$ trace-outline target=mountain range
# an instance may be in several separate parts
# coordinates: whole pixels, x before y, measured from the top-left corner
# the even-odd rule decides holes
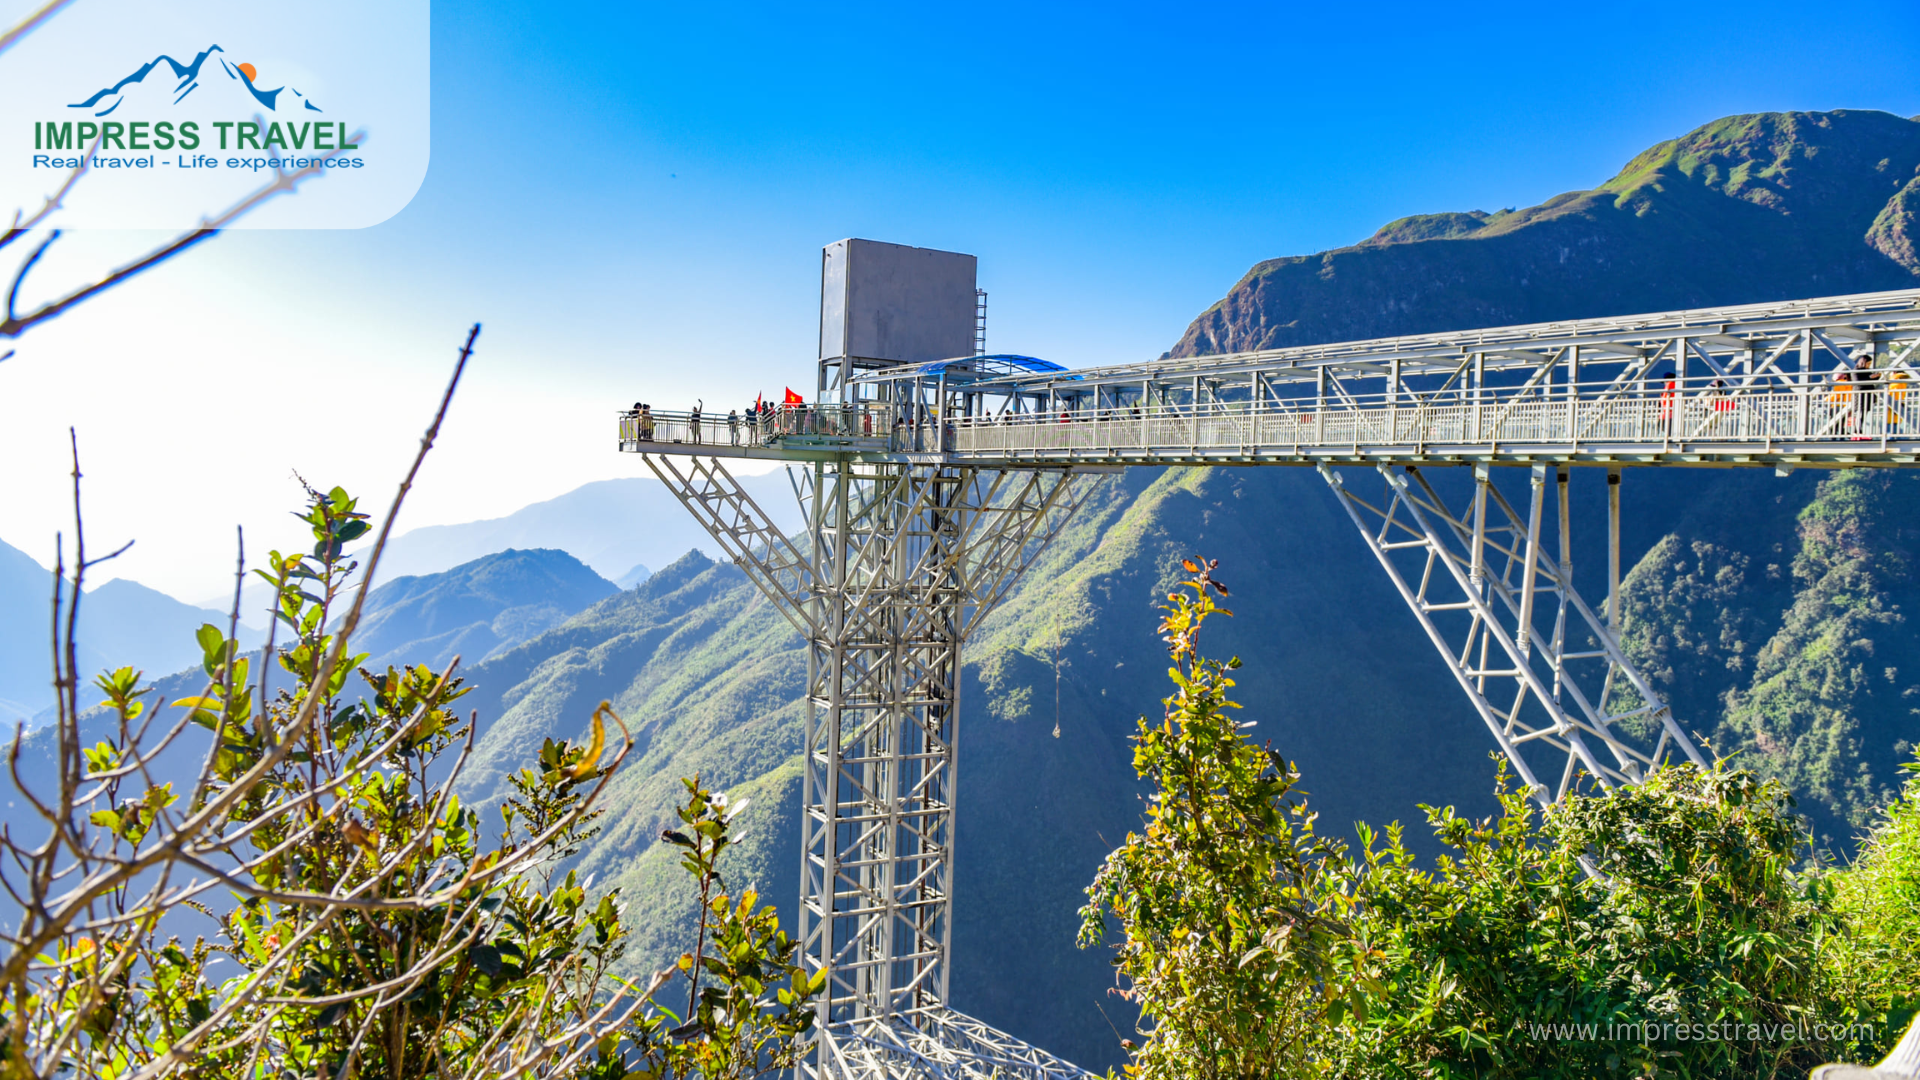
[[[620,588],[630,588],[646,578],[650,567],[666,565],[693,548],[717,554],[714,543],[657,480],[639,477],[590,482],[552,499],[530,504],[504,517],[411,529],[392,538],[381,558],[381,580],[434,574],[510,548],[563,550]],[[784,471],[740,478],[743,488],[771,513],[776,524],[789,529],[799,524],[788,478]],[[247,587],[241,617],[251,625],[262,625],[269,592],[263,583]],[[202,601],[202,606],[228,606],[231,597]],[[353,553],[363,558],[370,548],[364,544]]]
[[[958,1008],[1092,1069],[1120,1063],[1133,1019],[1101,951],[1075,949],[1076,910],[1099,862],[1141,819],[1128,736],[1168,693],[1154,610],[1184,556],[1219,558],[1238,615],[1209,630],[1208,651],[1243,658],[1236,692],[1256,733],[1298,764],[1323,832],[1350,835],[1351,822],[1421,821],[1421,802],[1491,812],[1492,744],[1434,651],[1316,474],[1285,468],[1137,468],[1102,480],[1072,522],[968,645],[962,692],[951,999]],[[415,546],[381,594],[383,650],[446,653],[461,627],[487,626],[463,664],[483,726],[461,796],[491,804],[548,737],[581,737],[597,702],[609,699],[636,735],[636,749],[610,787],[602,831],[577,857],[600,889],[621,888],[635,932],[628,973],[658,968],[688,941],[696,901],[659,836],[685,774],[752,798],[743,842],[728,854],[727,879],[755,884],[790,917],[798,891],[799,750],[806,658],[796,634],[737,569],[702,555],[688,518],[659,488],[621,498],[653,509],[602,529],[605,550],[569,554],[604,579],[639,561],[660,568],[633,587],[610,593],[546,550],[536,523],[578,516],[574,493],[497,521],[409,533]],[[1350,248],[1258,264],[1168,350],[1182,354],[1915,286],[1913,218],[1920,123],[1881,113],[1851,111],[1729,117],[1647,150],[1598,187],[1521,210],[1404,217]],[[1920,736],[1920,631],[1907,616],[1920,602],[1920,479],[1895,471],[1629,470],[1623,486],[1626,646],[1711,748],[1791,782],[1826,851],[1844,859]],[[1602,596],[1603,477],[1574,470],[1575,566],[1588,597]],[[590,604],[524,639],[494,627],[538,588]],[[793,514],[777,474],[750,480],[764,506]],[[1423,828],[1412,827],[1409,846],[1434,854]]]
[[[79,663],[85,672],[129,664],[154,676],[174,672],[199,660],[192,632],[205,622],[226,624],[228,616],[221,611],[186,604],[131,580],[113,579],[86,591],[82,597],[77,642]],[[0,724],[39,723],[38,715],[53,705],[51,631],[53,588],[52,573],[22,551],[0,541],[0,655]]]
[[[501,518],[413,529],[392,539],[384,556],[374,610],[393,604],[394,610],[370,619],[362,636],[384,656],[420,647],[430,651],[412,659],[440,662],[457,651],[471,664],[490,652],[525,639],[608,594],[644,582],[652,565],[665,565],[696,546],[714,551],[712,543],[665,489],[650,477],[593,482]],[[157,677],[195,665],[199,656],[191,631],[206,621],[225,626],[232,603],[231,594],[186,604],[136,582],[116,578],[88,592],[82,606],[81,663],[89,671],[128,663]],[[0,542],[0,723],[39,723],[52,703],[48,615],[52,584],[49,572],[24,553]],[[798,523],[787,475],[779,472],[744,478],[742,485],[788,529]],[[268,591],[263,582],[249,581],[241,605],[242,640],[252,646],[264,639]],[[549,590],[518,580],[500,594],[501,574],[551,574]],[[497,562],[472,563],[515,551],[522,557],[512,568]],[[457,570],[454,580],[418,581]]]
[[[619,589],[564,551],[509,549],[436,574],[392,578],[370,591],[355,641],[357,650],[369,653],[369,664],[376,667],[389,663],[430,664],[438,671],[460,655],[468,663],[478,662],[536,636]]]
[[[504,517],[460,524],[428,526],[410,530],[392,539],[382,557],[383,576],[429,575],[479,557],[513,548],[552,548],[565,550],[596,573],[627,588],[639,583],[649,566],[664,566],[696,547],[715,554],[718,550],[704,531],[658,481],[649,477],[594,481],[555,498],[529,505]],[[744,490],[772,514],[777,525],[790,530],[800,523],[786,473],[778,471],[740,479]]]
[[[1220,558],[1238,609],[1209,647],[1243,657],[1239,693],[1260,733],[1300,765],[1324,829],[1420,819],[1419,802],[1491,811],[1492,743],[1318,477],[1303,469],[1133,469],[1104,484],[969,648],[964,676],[952,999],[959,1008],[1092,1068],[1119,1063],[1130,1019],[1101,954],[1074,949],[1075,911],[1100,859],[1140,818],[1127,735],[1166,692],[1153,608],[1182,555]],[[1920,123],[1881,113],[1839,112],[1730,117],[1646,151],[1601,185],[1522,210],[1404,218],[1350,249],[1260,263],[1168,351],[1181,354],[1903,287],[1917,283],[1909,247]],[[1920,737],[1920,677],[1906,659],[1920,650],[1904,612],[1920,600],[1908,547],[1920,515],[1914,479],[1901,474],[1634,470],[1624,484],[1627,645],[1709,746],[1792,782],[1825,850],[1844,859]],[[795,896],[804,653],[793,634],[735,570],[692,554],[624,593],[474,669],[475,705],[489,720],[465,787],[476,802],[499,798],[501,778],[551,736],[580,736],[595,702],[609,698],[638,731],[639,749],[611,790],[607,825],[581,863],[629,896],[640,929],[629,961],[635,973],[669,960],[690,927],[694,905],[669,852],[651,843],[669,817],[677,777],[694,772],[754,798],[758,810],[732,870],[778,899]],[[1604,596],[1604,561],[1577,539],[1602,535],[1603,478],[1575,470],[1575,560],[1588,596]],[[1417,827],[1411,845],[1434,851]]]
[[[952,999],[957,1007],[1092,1068],[1119,1063],[1129,1019],[1102,955],[1074,949],[1075,911],[1100,859],[1140,818],[1127,735],[1166,693],[1153,607],[1180,556],[1221,558],[1238,610],[1210,646],[1243,657],[1239,693],[1263,735],[1299,764],[1324,829],[1345,834],[1351,821],[1420,821],[1419,802],[1491,811],[1492,743],[1318,477],[1303,469],[1132,469],[1105,484],[968,649],[963,696]],[[1402,219],[1350,249],[1260,263],[1168,351],[1181,354],[1915,286],[1908,248],[1920,124],[1879,112],[1734,116],[1648,150],[1598,186],[1522,210]],[[1920,601],[1906,546],[1920,515],[1913,479],[1903,475],[1642,470],[1625,480],[1628,645],[1710,746],[1793,782],[1824,846],[1843,859],[1920,737],[1908,609]],[[781,899],[797,892],[798,750],[804,657],[795,638],[734,569],[691,557],[474,671],[482,715],[493,715],[467,786],[478,801],[498,797],[500,776],[550,735],[577,735],[603,696],[634,721],[641,749],[612,789],[608,827],[581,860],[627,893],[642,925],[631,961],[636,972],[670,958],[694,911],[670,854],[650,842],[668,817],[676,777],[694,772],[755,797],[759,815],[734,870]],[[1575,470],[1576,538],[1602,534],[1603,478]],[[1604,559],[1575,543],[1582,588],[1603,597]]]
[[[1189,327],[1170,355],[1185,356],[1375,337],[1913,287],[1920,271],[1915,214],[1920,207],[1920,123],[1883,112],[1850,110],[1816,113],[1772,113],[1728,117],[1646,150],[1593,190],[1563,193],[1527,209],[1417,215],[1396,220],[1358,244],[1326,252],[1262,261]]]

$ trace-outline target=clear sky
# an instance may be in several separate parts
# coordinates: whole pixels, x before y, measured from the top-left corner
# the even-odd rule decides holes
[[[388,502],[468,322],[487,326],[455,415],[401,527],[495,517],[593,479],[645,473],[637,458],[615,453],[614,409],[632,401],[725,408],[812,378],[819,246],[848,235],[973,252],[991,297],[989,345],[1075,365],[1155,356],[1259,259],[1343,246],[1408,213],[1527,205],[1603,182],[1636,152],[1726,114],[1859,107],[1920,114],[1920,3],[1910,0],[1634,5],[1359,3],[1169,5],[469,3],[433,8],[432,161],[420,195],[392,221],[359,232],[237,232],[26,337],[0,371],[0,538],[49,563],[54,532],[67,524],[66,427],[80,431],[92,546],[139,541],[112,573],[198,601],[231,582],[234,525],[246,526],[250,550],[292,543],[293,471]],[[22,304],[155,237],[85,233],[55,248]],[[35,204],[43,192],[6,192],[0,206]],[[30,5],[0,0],[0,20]]]

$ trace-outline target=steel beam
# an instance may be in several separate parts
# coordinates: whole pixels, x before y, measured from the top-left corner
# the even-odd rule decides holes
[[[1385,487],[1378,502],[1362,496],[1333,468],[1320,471],[1533,798],[1545,806],[1565,796],[1583,775],[1603,789],[1638,782],[1651,769],[1677,756],[1704,765],[1703,758],[1644,674],[1627,657],[1617,637],[1618,584],[1610,584],[1609,618],[1602,620],[1572,587],[1570,518],[1565,471],[1556,472],[1558,557],[1551,556],[1542,530],[1547,469],[1533,468],[1527,514],[1522,515],[1502,496],[1487,469],[1475,469],[1468,505],[1456,513],[1417,468],[1380,466]],[[1610,485],[1610,574],[1617,582],[1617,486]],[[1552,624],[1543,631],[1541,595],[1551,597]],[[1631,701],[1615,701],[1615,684],[1632,690]],[[1504,686],[1512,697],[1493,695]]]

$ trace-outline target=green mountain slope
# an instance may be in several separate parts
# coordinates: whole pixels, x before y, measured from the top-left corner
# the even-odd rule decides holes
[[[1594,190],[1565,193],[1534,207],[1498,213],[1422,215],[1393,222],[1367,241],[1332,252],[1262,261],[1188,329],[1171,354],[1183,356],[1412,333],[1911,287],[1920,280],[1913,215],[1920,202],[1920,123],[1879,111],[1829,111],[1728,117],[1647,150]]]
[[[1906,614],[1920,604],[1920,582],[1914,575],[1912,546],[1920,529],[1920,478],[1886,471],[1849,471],[1782,484],[1775,498],[1748,501],[1745,514],[1696,519],[1656,544],[1623,584],[1628,646],[1690,724],[1712,733],[1715,748],[1791,783],[1818,832],[1841,854],[1898,787],[1897,768],[1920,739],[1920,632]]]
[[[1126,1003],[1099,994],[1111,977],[1103,955],[1072,948],[1080,892],[1111,845],[1138,821],[1127,739],[1134,717],[1163,695],[1164,664],[1152,617],[1171,558],[1200,549],[1224,562],[1250,617],[1226,625],[1220,643],[1253,659],[1243,679],[1252,718],[1304,763],[1329,820],[1407,818],[1423,798],[1488,806],[1489,746],[1447,676],[1317,477],[1300,471],[1136,470],[1104,485],[973,646],[962,692],[960,822],[957,835],[954,997],[957,1006],[1085,1063],[1117,1061],[1112,1024],[1130,1031]],[[677,794],[677,777],[696,771],[758,802],[732,874],[759,882],[790,913],[798,879],[798,772],[804,656],[796,635],[736,571],[692,553],[639,586],[472,670],[472,706],[493,719],[468,774],[467,794],[482,801],[499,797],[501,771],[522,765],[547,735],[578,733],[597,700],[608,698],[635,729],[639,746],[611,790],[607,828],[581,865],[633,898],[640,934],[629,963],[635,972],[663,964],[682,947],[692,904],[666,849],[651,846]]]
[[[475,662],[549,629],[618,589],[565,551],[545,549],[519,550],[509,548],[434,574],[395,578],[378,585],[370,594],[356,644],[377,665],[390,662],[423,663],[442,667],[457,654]]]

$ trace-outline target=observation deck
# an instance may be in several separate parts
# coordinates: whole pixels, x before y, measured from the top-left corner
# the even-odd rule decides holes
[[[696,432],[687,412],[621,413],[621,451],[788,460],[857,460],[1006,467],[1143,464],[1384,465],[1542,464],[1818,467],[1911,466],[1920,457],[1920,289],[1821,299],[1488,329],[1068,370],[1007,363],[1004,357],[963,358],[865,371],[848,384],[848,402],[780,406],[753,423],[705,414]]]
[[[964,346],[973,257],[848,239],[823,251],[819,401],[734,415],[641,408],[619,415],[619,450],[644,454],[647,465],[807,642],[807,708],[802,743],[800,938],[807,970],[827,976],[804,1078],[1092,1080],[1084,1071],[950,1008],[952,842],[962,643],[1056,538],[1102,474],[1130,464],[1315,465],[1527,791],[1546,806],[1591,783],[1615,791],[1674,759],[1705,763],[1694,741],[1620,642],[1620,485],[1625,466],[1911,466],[1920,456],[1920,290],[1498,328],[1077,369],[1007,354],[909,362]],[[1570,465],[1607,468],[1606,605],[1589,604],[1574,587]],[[803,529],[789,537],[728,471],[727,458],[811,463],[791,472]],[[1525,499],[1508,500],[1493,465],[1531,465]],[[1471,465],[1471,484],[1432,485],[1423,465]],[[1331,465],[1369,465],[1348,478]]]

